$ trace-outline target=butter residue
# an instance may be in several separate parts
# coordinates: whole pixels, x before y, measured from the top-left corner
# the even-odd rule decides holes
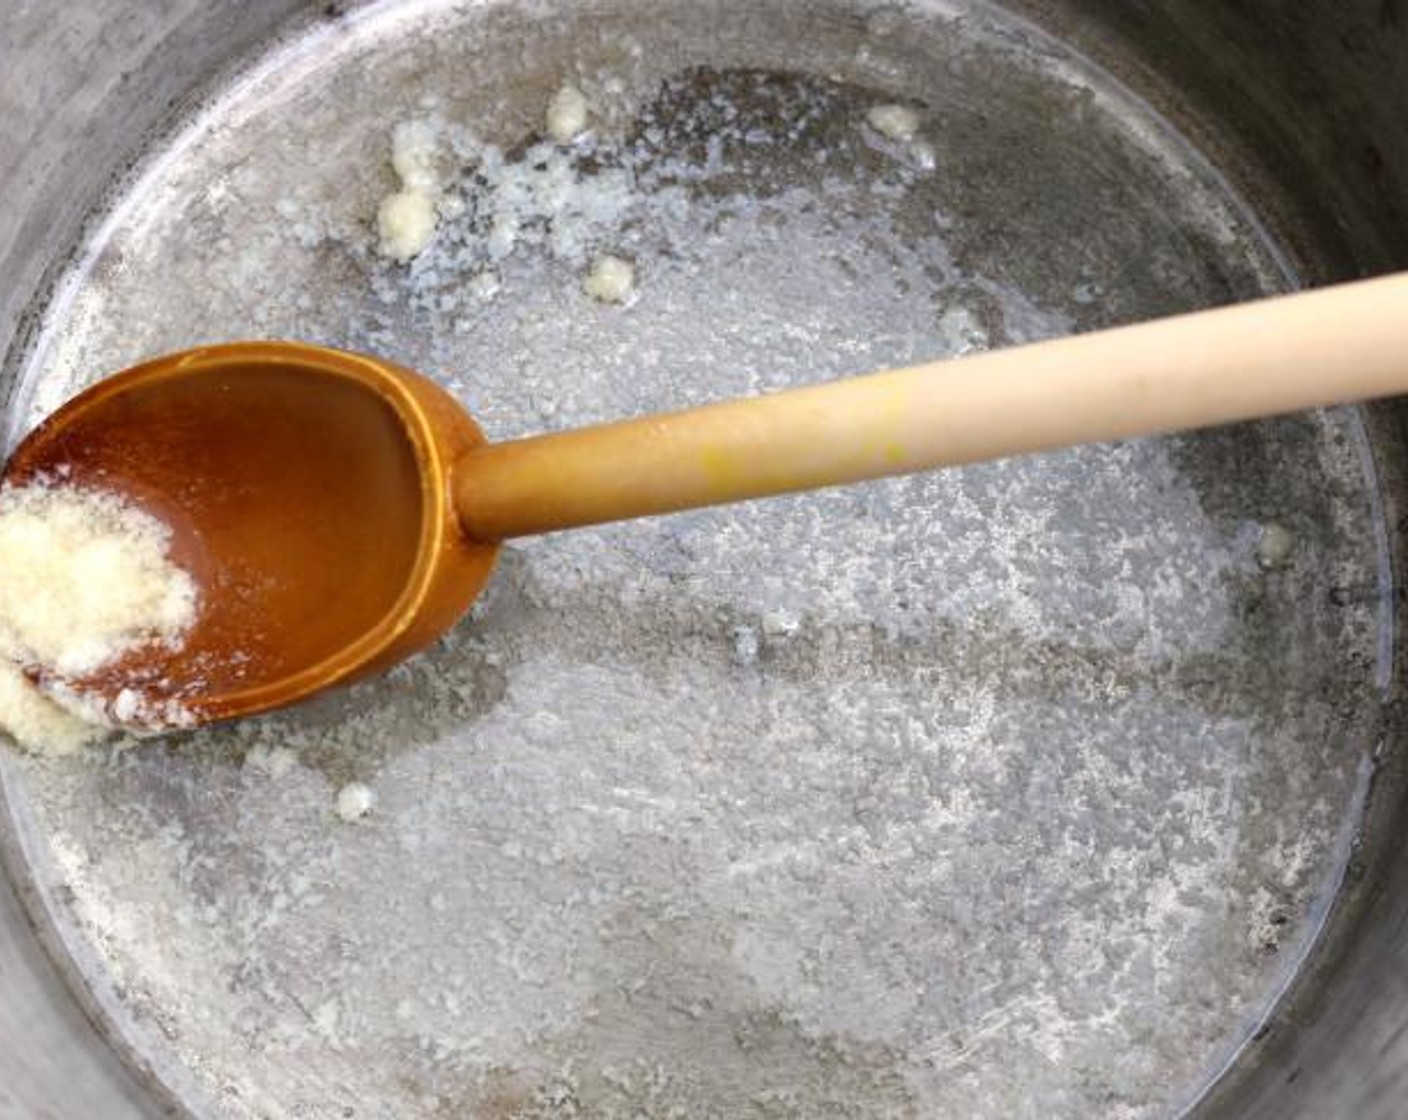
[[[401,189],[385,197],[378,206],[377,221],[380,253],[399,262],[409,262],[425,250],[433,239],[438,225],[437,209],[442,199],[443,185],[439,170],[439,137],[437,127],[430,120],[410,120],[398,124],[392,132],[392,165],[401,183]]]
[[[592,267],[583,280],[583,290],[588,295],[602,303],[621,303],[633,292],[635,285],[635,267],[630,261],[610,254],[601,254],[594,262]]]
[[[340,788],[335,799],[336,814],[345,822],[353,822],[360,819],[374,810],[376,800],[374,791],[361,782],[351,782]]]
[[[585,131],[588,124],[588,103],[584,94],[574,85],[564,84],[551,100],[546,113],[545,122],[547,133],[552,139],[561,144],[569,143]]]
[[[143,709],[134,692],[123,689],[110,714],[89,699],[77,697],[67,682],[95,672],[136,648],[156,642],[177,648],[196,617],[198,595],[193,578],[168,558],[172,532],[167,525],[114,493],[57,483],[0,488],[0,711],[0,725],[25,747],[65,753],[112,730],[108,720],[143,722]],[[41,694],[23,669],[55,683]]]
[[[879,132],[890,139],[901,141],[908,141],[914,138],[920,127],[919,115],[911,108],[898,104],[875,105],[867,113],[867,122]]]
[[[19,665],[0,657],[0,727],[18,743],[33,752],[58,756],[72,754],[110,734],[111,728],[91,723],[68,711],[43,694],[25,675]]]

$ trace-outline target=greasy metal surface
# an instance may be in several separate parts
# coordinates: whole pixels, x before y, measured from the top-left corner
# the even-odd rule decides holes
[[[1408,9],[1402,0],[1344,0],[1318,3],[1293,0],[1259,0],[1253,3],[1212,3],[1207,0],[1013,0],[1012,5],[1099,59],[1177,117],[1182,129],[1246,190],[1256,209],[1296,254],[1307,277],[1317,283],[1403,267],[1408,260],[1408,121],[1398,109],[1408,92]]]
[[[335,704],[90,765],[4,764],[19,834],[98,1006],[179,1091],[229,1115],[614,1115],[1159,1115],[1188,1097],[1239,1041],[1295,966],[1340,870],[1380,719],[1375,676],[1386,668],[1374,509],[1353,421],[1340,415],[1150,443],[535,543],[515,555],[480,616],[422,664]],[[1060,51],[938,8],[914,28],[894,9],[721,15],[696,5],[666,27],[640,17],[517,28],[508,14],[463,6],[461,37],[417,44],[417,18],[361,41],[325,38],[212,112],[213,129],[139,186],[43,354],[40,408],[100,368],[214,335],[288,333],[385,350],[443,376],[499,436],[1247,295],[1278,282],[1264,245],[1216,180],[1134,103]],[[497,139],[513,159],[571,58],[614,110],[598,156],[630,181],[575,213],[582,244],[546,237],[496,264],[491,299],[473,223],[460,223],[412,282],[369,259],[367,218],[387,184],[386,131],[434,90],[469,166]],[[621,311],[585,305],[575,290],[582,256],[605,244],[638,257],[641,298]],[[864,107],[897,95],[923,102],[935,171],[864,130]],[[1363,1106],[1396,1069],[1326,1062],[1311,1116],[1337,1115],[1336,1093]],[[330,795],[354,776],[381,794],[377,815],[357,827],[335,822]],[[1402,904],[1383,894],[1354,951],[1391,953]],[[1290,526],[1296,549],[1286,569],[1256,565],[1257,532],[1270,520]],[[501,179],[474,184],[484,211],[506,203]],[[55,1101],[32,1075],[15,1100]],[[768,76],[801,67],[840,83]],[[0,951],[30,951],[6,925]],[[659,96],[656,75],[685,74]]]
[[[0,7],[0,275],[0,333],[5,351],[13,353],[23,313],[79,237],[79,226],[118,172],[140,153],[142,137],[191,89],[300,6],[287,0],[253,0],[225,10],[195,0],[54,6],[42,1],[11,0]],[[41,951],[29,919],[9,883],[0,884],[0,1116],[24,1120],[102,1115],[117,1120],[160,1115],[154,1096],[140,1087],[88,1023]]]
[[[1017,6],[1099,58],[1174,112],[1192,135],[1246,186],[1257,210],[1278,229],[1304,274],[1322,282],[1408,266],[1408,120],[1398,109],[1408,92],[1408,11],[1400,0],[1324,3],[1209,4],[1194,0],[1129,5],[1120,0],[1022,0]],[[1379,765],[1368,826],[1350,870],[1352,886],[1301,984],[1233,1073],[1206,1102],[1208,1115],[1271,1120],[1287,1117],[1400,1117],[1408,1100],[1408,801],[1401,757],[1388,750]],[[1374,425],[1380,438],[1389,521],[1402,524],[1402,443],[1406,411],[1399,405],[1379,410]]]

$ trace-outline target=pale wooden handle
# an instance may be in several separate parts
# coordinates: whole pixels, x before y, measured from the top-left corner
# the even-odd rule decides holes
[[[455,467],[455,495],[463,526],[475,539],[496,540],[1085,443],[1201,427],[1408,392],[1408,278],[1405,274],[1129,327],[569,432],[488,445],[471,452]]]

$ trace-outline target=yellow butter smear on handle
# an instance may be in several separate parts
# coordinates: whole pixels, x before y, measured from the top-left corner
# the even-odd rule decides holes
[[[192,577],[169,559],[171,529],[162,522],[114,493],[54,483],[0,488],[0,702],[0,724],[18,743],[33,750],[66,753],[111,731],[100,704],[78,703],[71,694],[57,694],[61,703],[35,689],[24,669],[45,678],[75,678],[91,674],[136,648],[159,642],[177,649],[197,615],[197,590]],[[141,713],[134,694],[117,696],[115,706],[141,723]]]

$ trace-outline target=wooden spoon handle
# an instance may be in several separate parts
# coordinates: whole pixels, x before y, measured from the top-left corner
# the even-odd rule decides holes
[[[1201,427],[1408,392],[1408,278],[1405,274],[1321,290],[746,399],[476,448],[454,467],[455,498],[463,526],[473,538],[491,541],[1092,442]]]

